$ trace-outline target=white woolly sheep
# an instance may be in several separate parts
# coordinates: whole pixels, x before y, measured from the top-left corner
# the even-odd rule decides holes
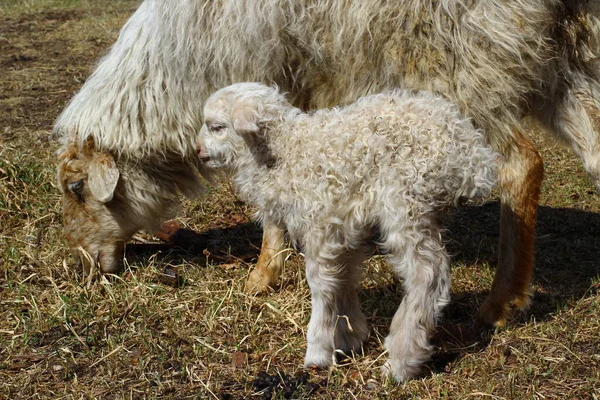
[[[199,155],[207,167],[228,172],[241,198],[258,207],[258,219],[288,230],[293,241],[304,250],[307,275],[312,297],[312,311],[307,336],[308,344],[304,365],[329,366],[337,348],[346,353],[359,350],[368,333],[366,319],[360,308],[356,287],[366,254],[365,245],[374,228],[379,230],[382,249],[387,252],[394,271],[404,282],[405,296],[393,319],[385,345],[390,355],[384,369],[400,382],[416,376],[431,350],[428,337],[442,308],[450,299],[449,263],[437,220],[442,212],[462,199],[482,199],[489,195],[496,182],[499,157],[490,147],[482,133],[449,102],[428,92],[395,91],[361,98],[350,106],[307,114],[289,104],[276,88],[256,83],[240,83],[219,90],[208,99],[204,109],[205,121],[198,144]]]
[[[543,173],[542,161],[530,141],[522,134],[520,120],[530,112],[571,145],[596,183],[600,183],[600,81],[596,63],[599,53],[599,25],[586,0],[521,0],[499,1],[409,0],[372,3],[363,0],[302,2],[267,0],[145,0],[121,31],[118,40],[55,123],[55,134],[61,137],[58,177],[64,200],[64,223],[68,243],[78,260],[79,247],[87,251],[105,272],[118,269],[123,244],[137,228],[154,229],[172,204],[177,191],[194,196],[202,187],[195,173],[193,136],[203,115],[199,105],[216,89],[238,81],[274,82],[290,93],[291,103],[305,110],[349,103],[364,95],[398,87],[437,92],[450,100],[485,133],[492,145],[505,156],[500,172],[502,219],[497,271],[488,300],[481,309],[484,321],[502,325],[511,306],[526,307],[533,268],[533,243],[537,205]],[[247,290],[260,291],[274,283],[281,272],[283,235],[276,227],[266,225],[261,254],[248,282]]]

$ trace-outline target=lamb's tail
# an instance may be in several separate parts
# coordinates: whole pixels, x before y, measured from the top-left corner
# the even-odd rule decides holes
[[[490,197],[493,189],[496,185],[498,181],[498,177],[499,167],[502,161],[502,157],[498,152],[494,151],[481,134],[482,140],[471,146],[469,153],[469,160],[470,164],[465,171],[462,185],[456,200],[463,199],[468,199],[477,203],[481,203]]]

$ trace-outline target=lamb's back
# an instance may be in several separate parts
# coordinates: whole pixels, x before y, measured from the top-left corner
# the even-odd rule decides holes
[[[279,165],[281,184],[289,187],[294,196],[307,192],[312,195],[317,192],[330,198],[355,196],[380,187],[400,186],[421,197],[425,196],[439,200],[478,196],[474,187],[482,183],[472,178],[490,174],[489,167],[496,166],[497,156],[491,149],[481,131],[475,129],[470,121],[461,116],[456,106],[439,96],[426,92],[396,91],[364,97],[350,106],[298,115],[281,123],[273,134],[276,157],[281,161]]]

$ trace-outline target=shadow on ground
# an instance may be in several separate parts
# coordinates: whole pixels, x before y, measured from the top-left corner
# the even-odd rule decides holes
[[[536,247],[536,266],[534,276],[534,295],[532,307],[526,312],[518,315],[512,324],[517,324],[532,318],[539,321],[548,319],[571,300],[583,297],[590,288],[591,280],[600,274],[600,214],[565,208],[540,207],[538,217]],[[127,247],[127,259],[142,263],[150,258],[174,264],[185,262],[203,266],[209,261],[218,264],[240,261],[251,263],[258,257],[261,240],[261,228],[253,223],[243,223],[229,227],[213,229],[200,233],[180,228],[171,238],[172,244],[132,244]],[[487,291],[453,293],[452,301],[445,309],[441,323],[432,341],[439,349],[427,366],[434,371],[444,371],[450,363],[467,354],[480,351],[488,345],[494,333],[489,328],[478,324],[475,317],[480,306],[487,296]],[[483,264],[496,265],[496,245],[499,235],[500,207],[498,201],[481,206],[463,206],[445,221],[447,246],[455,261],[466,265]],[[380,335],[385,336],[392,316],[401,300],[402,291],[399,283],[362,290],[361,300],[371,325],[377,327]]]
[[[516,314],[511,326],[533,318],[537,321],[547,320],[572,300],[584,297],[589,290],[593,279],[600,275],[600,214],[565,208],[540,207],[538,217],[535,254],[536,264],[533,281],[534,294],[531,308],[524,313]],[[493,330],[479,324],[476,319],[479,308],[487,296],[487,291],[453,293],[451,302],[444,310],[444,316],[432,340],[438,350],[427,365],[433,371],[445,371],[450,363],[467,354],[480,351],[488,345],[493,335]],[[453,261],[467,265],[482,264],[496,265],[496,251],[499,234],[500,206],[497,201],[479,207],[473,206],[463,206],[445,221],[447,248],[452,255]],[[379,314],[369,321],[377,327],[380,335],[387,335],[389,322],[401,300],[402,290],[398,284],[364,290],[361,297],[367,315]]]
[[[539,207],[536,241],[536,266],[534,276],[534,305],[528,315],[532,315],[538,320],[542,320],[570,299],[582,297],[590,286],[591,280],[600,274],[600,214],[565,208]],[[126,254],[128,261],[144,263],[151,257],[158,261],[176,264],[186,262],[201,266],[207,265],[207,258],[216,263],[230,263],[236,261],[253,262],[258,257],[262,234],[259,226],[253,223],[241,223],[230,227],[212,229],[199,233],[186,229],[178,229],[170,238],[171,243],[151,244],[128,244]],[[463,206],[445,221],[447,248],[452,255],[453,261],[469,265],[486,263],[495,267],[496,261],[496,250],[499,233],[500,207],[498,202],[492,202],[482,206]],[[458,307],[478,306],[485,297],[485,293],[455,294],[452,302]],[[468,308],[464,310],[451,311],[460,319],[472,319],[477,310]],[[381,288],[384,292],[397,291],[392,288]],[[382,294],[373,292],[373,296],[377,297]]]
[[[567,208],[543,207],[539,207],[535,247],[536,264],[533,281],[535,291],[534,296],[534,306],[529,313],[539,320],[554,312],[569,299],[582,297],[589,288],[592,280],[600,274],[600,214]],[[463,207],[447,221],[449,242],[448,249],[453,255],[454,260],[469,265],[477,263],[487,263],[495,267],[497,242],[499,236],[500,204],[495,202],[479,207]]]
[[[127,245],[126,256],[128,262],[144,264],[148,262],[150,258],[161,263],[168,263],[176,265],[184,263],[190,263],[197,266],[206,266],[209,262],[216,263],[253,262],[258,258],[262,236],[261,228],[253,223],[242,223],[238,225],[222,228],[215,228],[200,233],[184,228],[176,230],[169,238],[169,243],[133,243]]]

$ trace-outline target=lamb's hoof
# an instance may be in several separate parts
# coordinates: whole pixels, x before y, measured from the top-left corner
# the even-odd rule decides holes
[[[353,353],[358,354],[363,354],[363,345],[368,338],[369,332],[366,323],[362,321],[353,326],[353,332],[346,328],[342,333],[336,332],[337,337],[336,338],[336,348],[342,351],[344,354],[349,355]]]
[[[307,351],[305,356],[304,365],[307,368],[326,368],[334,364],[333,352],[322,348],[318,348],[312,346],[308,346]]]
[[[388,379],[399,383],[403,383],[409,380],[418,376],[421,368],[407,365],[407,363],[400,360],[393,360],[389,359],[381,368],[382,377],[386,380]]]
[[[338,346],[339,351],[343,353],[345,356],[349,356],[354,353],[355,354],[362,355],[364,354],[363,347],[364,340],[362,340],[359,338],[353,338],[353,340],[346,340]]]
[[[249,294],[255,294],[266,293],[272,290],[271,283],[271,277],[265,274],[259,269],[254,269],[251,273],[246,281],[244,291]]]

